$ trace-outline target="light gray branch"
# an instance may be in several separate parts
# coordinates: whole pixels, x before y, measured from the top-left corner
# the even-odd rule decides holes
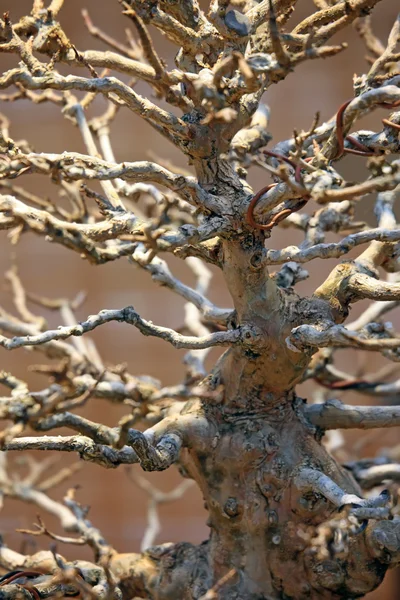
[[[294,478],[294,485],[300,490],[306,492],[316,492],[321,494],[339,509],[343,508],[347,505],[350,506],[350,514],[352,514],[361,520],[370,519],[387,519],[390,513],[387,505],[389,498],[385,493],[377,497],[365,500],[354,494],[349,494],[345,492],[328,476],[318,470],[311,468],[302,468]]]
[[[400,301],[379,301],[371,304],[358,318],[351,322],[347,324],[347,328],[351,330],[359,330],[367,325],[372,322],[376,322],[385,314],[395,308],[399,306]]]
[[[103,220],[93,224],[81,223],[72,223],[68,221],[62,220],[52,215],[47,211],[34,208],[26,204],[12,196],[0,194],[0,216],[8,217],[12,216],[23,221],[32,229],[38,232],[42,232],[45,225],[50,226],[54,233],[61,232],[82,235],[90,240],[97,241],[103,241],[115,239],[121,234],[133,234],[143,232],[133,213],[126,211],[117,211],[107,220]],[[2,228],[2,222],[0,218],[0,228]]]
[[[319,348],[331,346],[342,347],[352,347],[372,351],[397,350],[400,346],[400,338],[369,338],[362,334],[354,331],[350,331],[341,325],[333,325],[322,330],[310,325],[305,324],[293,329],[291,335],[287,340],[289,346],[293,351],[296,347],[299,351],[307,347],[317,347]]]
[[[88,154],[94,157],[98,156],[97,148],[90,129],[86,119],[83,107],[79,102],[76,102],[66,110],[64,108],[64,114],[70,114],[74,116],[86,147]],[[113,207],[119,207],[125,209],[116,191],[112,182],[108,180],[103,180],[100,184],[106,196]]]
[[[97,67],[114,70],[141,79],[150,83],[157,83],[157,75],[153,67],[137,60],[123,56],[118,53],[110,51],[88,50],[78,52],[88,64],[89,63],[92,67]],[[83,61],[77,60],[75,52],[72,49],[67,52],[62,54],[60,58],[61,61],[76,66],[85,67]],[[182,79],[178,70],[168,74],[172,83],[176,83]]]
[[[55,340],[66,339],[72,336],[80,336],[87,332],[92,330],[99,326],[112,321],[124,322],[133,325],[139,329],[142,334],[161,338],[169,342],[176,348],[199,349],[214,346],[224,346],[234,344],[241,339],[242,333],[241,329],[213,333],[203,337],[187,336],[182,335],[171,329],[155,325],[151,322],[142,319],[132,306],[116,310],[102,310],[98,314],[89,316],[86,321],[67,327],[60,327],[56,330],[50,330],[39,334],[10,338],[0,337],[0,345],[9,350],[25,346],[33,346],[46,343]]]
[[[323,429],[348,429],[352,428],[365,429],[395,427],[400,426],[400,406],[360,406],[346,405],[335,399],[331,399],[322,404],[314,404],[305,406],[304,411],[308,419],[315,425]]]
[[[84,417],[68,412],[64,412],[51,415],[41,419],[36,423],[31,421],[30,424],[35,431],[44,432],[63,427],[66,427],[76,431],[83,435],[91,438],[95,443],[116,446],[120,436],[118,429],[109,427],[89,420]]]
[[[130,464],[139,463],[144,470],[153,471],[166,469],[177,460],[182,443],[181,437],[174,433],[164,434],[154,446],[147,439],[152,437],[151,429],[149,435],[130,428],[127,432],[127,444],[121,449],[116,449],[104,444],[99,444],[89,437],[81,435],[71,436],[58,436],[24,437],[16,438],[4,444],[4,450],[11,451],[19,451],[34,450],[68,452],[77,452],[83,460],[95,463],[107,468],[114,468],[122,464]]]
[[[79,435],[73,436],[53,436],[31,437],[22,437],[16,438],[4,445],[4,450],[13,451],[39,450],[44,451],[77,452],[82,459],[91,462],[93,462],[107,468],[114,468],[121,464],[131,464],[139,462],[138,456],[132,447],[125,446],[123,449],[119,450],[114,449],[109,446],[97,444],[91,439],[85,436]]]
[[[400,240],[400,229],[389,230],[380,228],[376,228],[370,230],[358,232],[347,236],[337,243],[322,243],[303,249],[296,246],[289,246],[280,250],[268,250],[265,259],[265,263],[270,265],[277,264],[282,264],[288,261],[294,261],[300,263],[308,262],[317,258],[323,259],[338,258],[349,252],[356,246],[373,241],[386,242],[395,242]]]
[[[385,282],[374,278],[362,273],[358,273],[351,276],[347,284],[348,290],[359,299],[366,298],[378,301],[400,301],[400,283]]]
[[[385,481],[391,481],[400,482],[400,464],[385,464],[383,465],[376,465],[363,469],[358,469],[353,473],[356,478],[362,487],[366,489],[380,485]]]
[[[163,504],[175,501],[181,498],[185,493],[193,484],[193,480],[185,480],[182,482],[170,492],[165,492],[161,491],[155,487],[146,479],[139,474],[133,471],[133,469],[129,469],[128,474],[131,480],[143,490],[147,493],[149,497],[147,515],[147,527],[141,543],[141,553],[152,547],[161,529],[160,521],[158,513],[158,508],[159,504]]]
[[[65,90],[75,90],[103,94],[111,100],[115,98],[123,101],[128,108],[141,116],[151,124],[158,126],[162,132],[171,134],[183,139],[188,139],[188,127],[181,119],[150,102],[147,98],[141,97],[128,85],[114,77],[102,77],[89,79],[73,75],[63,76],[55,72],[48,72],[43,76],[34,76],[26,70],[14,69],[5,73],[0,79],[0,89],[5,89],[17,83],[30,90],[48,89]]]
[[[22,480],[12,476],[9,469],[6,468],[6,459],[4,453],[1,458],[2,466],[2,470],[0,482],[0,490],[2,494],[11,498],[15,498],[35,505],[40,509],[56,517],[60,522],[63,529],[68,532],[78,533],[82,538],[82,542],[90,545],[96,553],[97,559],[101,556],[108,556],[112,549],[107,543],[98,529],[93,526],[87,519],[85,509],[73,500],[69,493],[64,499],[64,504],[54,500],[42,491],[33,485],[29,477]]]
[[[38,349],[51,358],[67,358],[74,363],[78,364],[82,362],[82,356],[70,344],[60,341],[52,340],[40,346],[36,346],[35,349]],[[29,337],[37,335],[38,329],[34,326],[23,323],[17,320],[12,320],[0,312],[0,331],[9,333],[19,337]],[[7,338],[0,336],[0,339],[7,340]]]
[[[311,468],[302,468],[294,478],[294,485],[300,490],[305,492],[310,491],[314,491],[320,493],[337,507],[339,508],[347,504],[354,504],[361,505],[363,501],[357,495],[345,493],[330,477],[315,469]]]
[[[153,280],[174,291],[196,307],[202,314],[205,318],[215,322],[225,324],[233,313],[233,309],[224,309],[216,306],[201,293],[186,285],[172,275],[166,262],[158,257],[154,257],[151,262],[147,262],[147,253],[141,244],[133,254],[133,260],[140,266],[151,274]]]
[[[180,195],[188,202],[197,206],[203,205],[211,210],[217,208],[218,204],[214,198],[200,187],[194,177],[186,177],[180,174],[176,174],[157,164],[147,161],[113,163],[94,157],[74,152],[65,152],[61,154],[37,153],[22,154],[8,163],[0,163],[0,173],[6,176],[16,176],[29,165],[31,172],[50,174],[54,168],[64,173],[70,180],[79,180],[84,179],[101,181],[121,178],[120,179],[138,182],[151,182],[164,186]]]

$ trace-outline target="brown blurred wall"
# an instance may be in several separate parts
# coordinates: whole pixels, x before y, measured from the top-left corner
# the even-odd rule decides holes
[[[166,326],[179,327],[183,320],[183,302],[170,292],[152,284],[147,274],[138,271],[125,260],[98,267],[92,267],[73,253],[29,234],[24,236],[17,248],[11,246],[4,231],[0,237],[0,273],[10,267],[12,255],[16,257],[20,273],[27,290],[51,297],[73,297],[79,290],[85,290],[89,296],[77,316],[82,318],[103,308],[115,308],[133,304],[142,315]],[[364,47],[351,29],[334,41],[349,41],[348,51],[326,61],[312,61],[301,65],[283,82],[269,90],[265,99],[272,111],[270,128],[275,142],[290,137],[294,128],[308,129],[318,109],[322,120],[329,119],[346,99],[352,97],[352,74],[365,72]],[[70,482],[81,486],[78,497],[83,504],[91,505],[90,518],[112,545],[121,551],[138,551],[146,520],[146,494],[129,482],[124,469],[104,471],[100,467],[87,464]],[[146,374],[156,377],[166,385],[179,382],[183,376],[182,352],[170,349],[161,341],[142,336],[127,326],[110,324],[96,330],[92,335],[106,364],[127,363],[129,371],[134,375]],[[71,150],[86,152],[80,137],[71,123],[61,117],[58,108],[47,105],[35,106],[24,100],[13,104],[3,103],[0,109],[12,122],[10,134],[15,139],[27,138],[37,151],[56,152]],[[119,39],[123,39],[125,27],[129,25],[121,15],[117,0],[66,0],[59,20],[77,49],[105,49],[103,45],[89,36],[80,16],[80,10],[87,7],[94,22]],[[120,111],[113,128],[113,146],[118,161],[147,159],[149,150],[180,165],[185,165],[184,157],[140,119],[126,111]],[[158,542],[184,540],[197,543],[209,536],[200,494],[192,487],[181,501],[160,508],[162,529]],[[23,537],[14,533],[16,527],[30,527],[35,519],[36,508],[7,501],[0,515],[0,529],[9,544],[18,549]],[[0,369],[8,370],[28,381],[34,390],[46,385],[45,379],[26,370],[28,365],[42,360],[36,354],[21,350],[10,353],[0,349]],[[375,32],[385,40],[399,8],[396,0],[384,0],[374,11]],[[113,426],[125,411],[100,400],[92,400],[84,415]],[[311,278],[297,287],[301,293],[310,293],[333,265],[332,260],[321,264],[310,263]],[[9,10],[13,21],[30,11],[32,0],[0,0],[0,13]],[[369,600],[393,600],[399,596],[397,581],[392,573],[380,590],[368,596]],[[149,479],[164,490],[172,489],[180,479],[174,468],[165,473],[148,475]],[[230,305],[229,296],[217,272],[210,298],[221,305]],[[364,174],[359,157],[350,157],[342,168],[349,179],[355,180]],[[31,191],[54,196],[55,190],[40,176],[29,177]],[[172,67],[174,48],[157,33],[153,33],[161,54]],[[273,237],[274,247],[295,243],[296,232],[279,230]],[[269,182],[262,171],[252,171],[250,179],[256,190]],[[360,218],[373,222],[372,202],[364,202],[358,209]],[[171,260],[173,271],[190,283],[191,275],[179,261]],[[378,111],[360,124],[361,128],[378,128],[380,115]],[[299,0],[296,19],[306,15],[313,6],[311,1]],[[1,72],[14,65],[15,57],[0,54]],[[58,548],[68,556],[91,556],[83,549]],[[10,296],[5,287],[1,288],[0,304],[11,309]],[[384,433],[385,447],[394,443],[398,434],[398,429]],[[347,449],[350,454],[358,432],[344,435],[348,441]],[[68,486],[64,484],[54,490],[53,496],[60,500]],[[58,315],[46,314],[51,325],[59,324]],[[359,360],[354,353],[341,360],[354,361],[354,370]],[[62,456],[57,468],[72,461],[71,457]],[[37,547],[48,547],[47,539],[36,539]],[[302,394],[310,394],[313,388],[309,385],[302,387]],[[46,517],[47,526],[57,529],[57,524]],[[98,100],[96,110],[105,109],[104,101]],[[142,93],[150,92],[140,83],[136,89]],[[373,358],[372,369],[380,360]],[[366,447],[367,454],[375,449]]]

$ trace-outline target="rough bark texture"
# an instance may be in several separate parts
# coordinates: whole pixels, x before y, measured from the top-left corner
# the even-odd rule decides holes
[[[327,403],[325,408],[310,407],[296,395],[296,384],[312,377],[327,387],[357,386],[351,377],[332,367],[335,346],[382,351],[389,359],[398,360],[399,338],[379,318],[400,301],[400,287],[393,278],[380,282],[378,268],[397,273],[400,235],[392,209],[400,181],[398,160],[390,162],[389,153],[397,153],[400,113],[392,113],[381,133],[361,132],[346,136],[354,121],[377,106],[393,109],[400,104],[399,76],[392,67],[398,60],[399,19],[394,26],[386,48],[378,43],[364,17],[378,1],[316,2],[319,10],[291,30],[286,27],[295,3],[284,0],[227,2],[214,0],[205,14],[195,0],[174,2],[147,0],[120,3],[136,30],[141,47],[111,39],[95,28],[88,14],[83,14],[90,31],[120,53],[77,50],[56,20],[63,2],[54,0],[49,7],[35,0],[31,14],[14,25],[6,13],[1,24],[0,49],[19,55],[20,65],[0,77],[0,88],[17,87],[9,99],[56,102],[80,130],[89,153],[37,154],[10,139],[5,121],[2,127],[0,226],[17,239],[28,230],[61,244],[98,264],[126,256],[196,307],[186,320],[187,336],[144,320],[131,308],[102,312],[76,324],[70,303],[59,303],[65,326],[50,331],[27,307],[27,296],[15,271],[9,274],[19,318],[1,312],[1,345],[7,350],[30,345],[63,363],[48,371],[54,382],[41,392],[30,393],[25,383],[1,374],[12,395],[1,399],[1,418],[12,422],[2,433],[2,449],[12,451],[33,449],[78,452],[81,458],[108,467],[138,462],[144,470],[162,470],[177,462],[183,476],[197,482],[209,514],[210,538],[198,547],[185,543],[153,546],[140,555],[122,555],[110,548],[70,494],[63,505],[54,502],[32,482],[22,487],[2,469],[2,494],[32,502],[60,518],[65,531],[76,533],[95,550],[95,563],[68,563],[49,551],[27,558],[2,546],[0,563],[11,572],[1,582],[0,598],[46,598],[58,593],[103,598],[286,600],[344,600],[361,597],[379,585],[388,569],[400,560],[400,523],[396,507],[382,487],[365,497],[362,488],[398,478],[397,464],[382,472],[337,464],[321,442],[326,428],[398,425],[400,412],[392,407],[378,411]],[[324,45],[335,32],[355,21],[375,56],[370,72],[355,82],[356,97],[339,108],[336,119],[262,152],[268,141],[268,110],[259,102],[268,86],[283,79],[300,61],[333,55],[344,48]],[[187,350],[188,379],[174,390],[116,371],[105,371],[92,346],[86,346],[79,336],[111,320],[121,321]],[[116,105],[138,113],[184,152],[197,176],[174,172],[152,162],[116,164],[108,136]],[[339,264],[310,298],[299,297],[292,287],[307,275],[299,264],[315,258],[339,257],[365,242],[371,244],[357,259]],[[94,394],[117,402],[128,398],[135,409],[113,429],[87,420],[73,411]],[[13,179],[32,172],[49,176],[72,201],[70,214],[14,185]],[[233,310],[221,310],[208,301],[198,258],[220,267],[232,298]],[[334,167],[346,151],[376,157],[370,161],[371,178],[356,185],[345,183]],[[97,70],[113,69],[147,81],[159,95],[182,110],[180,118],[136,94],[133,86]],[[194,290],[175,279],[159,254],[169,252],[190,260],[199,283]],[[153,47],[148,28],[152,24],[179,46],[175,69],[169,72]],[[373,190],[377,192],[377,230],[353,221],[353,202]],[[277,224],[303,229],[306,241],[299,247],[271,250],[269,239]],[[264,165],[272,174],[275,182],[255,196],[246,181],[247,170],[253,163]],[[359,323],[344,327],[351,303],[364,298],[375,300]],[[84,112],[97,92],[110,101],[105,115],[88,123]],[[210,374],[205,372],[202,352],[216,344],[228,347]],[[22,437],[27,425],[42,433],[65,425],[78,433],[72,436]],[[129,200],[143,193],[156,199],[161,208],[149,203],[146,220]],[[56,68],[59,62],[85,67],[85,76],[62,76]],[[325,245],[326,232],[345,233],[343,241]],[[379,382],[363,382],[372,393],[383,394]],[[100,180],[102,195],[87,187],[88,181]],[[284,263],[281,272],[269,274],[268,265]],[[131,427],[140,420],[149,427],[143,433]],[[296,211],[313,202],[312,215]],[[82,101],[73,96],[76,90],[87,92]],[[88,209],[86,203],[94,199],[99,210]],[[39,532],[51,536],[43,523]]]

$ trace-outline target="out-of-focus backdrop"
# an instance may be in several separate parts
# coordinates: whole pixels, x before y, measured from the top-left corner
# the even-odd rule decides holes
[[[50,297],[73,297],[81,290],[87,291],[87,299],[77,313],[79,319],[105,308],[118,308],[131,304],[145,317],[160,324],[176,328],[183,323],[183,302],[172,293],[152,283],[148,274],[136,269],[125,259],[99,267],[91,266],[74,253],[30,234],[24,235],[18,246],[12,246],[5,231],[0,236],[0,273],[4,273],[14,261],[18,264],[19,273],[27,290]],[[294,129],[309,129],[316,111],[320,111],[322,121],[329,119],[343,102],[352,96],[352,77],[368,69],[365,59],[366,51],[354,30],[350,28],[336,37],[335,42],[348,41],[348,49],[334,58],[307,62],[301,65],[280,84],[269,89],[265,99],[271,108],[270,129],[275,141],[290,137]],[[146,526],[147,494],[129,479],[123,468],[107,471],[98,466],[86,464],[73,478],[52,491],[52,496],[60,501],[69,485],[80,485],[77,497],[81,503],[91,506],[89,517],[118,551],[138,551]],[[184,373],[182,362],[183,352],[169,348],[163,341],[142,336],[128,325],[108,324],[91,333],[106,364],[127,363],[129,372],[135,375],[147,374],[159,379],[166,385],[180,382]],[[28,139],[36,151],[59,152],[67,150],[85,152],[83,142],[73,124],[61,116],[59,108],[49,104],[34,105],[24,100],[13,103],[1,103],[0,111],[11,120],[10,136],[15,140]],[[125,38],[125,28],[131,25],[122,15],[118,0],[66,0],[59,18],[68,36],[78,49],[105,49],[104,45],[90,36],[83,23],[80,10],[87,8],[95,24],[120,40]],[[150,152],[185,167],[185,158],[138,117],[123,109],[117,116],[111,134],[117,161],[147,159]],[[160,506],[161,529],[157,542],[186,540],[197,544],[207,537],[206,516],[199,492],[192,486],[181,500]],[[15,528],[29,528],[35,520],[37,508],[7,500],[0,516],[0,531],[10,546],[30,552],[50,546],[47,538],[31,538],[15,533]],[[42,361],[35,353],[21,349],[10,353],[0,349],[0,367],[28,381],[32,389],[39,389],[47,383],[41,376],[28,370],[28,365]],[[360,444],[360,432],[345,432],[344,456],[372,456],[381,447],[390,446],[398,441],[398,428],[370,434],[366,443]],[[384,0],[375,8],[373,21],[375,32],[385,41],[399,9],[397,0]],[[127,410],[100,400],[91,400],[82,415],[113,426]],[[355,351],[340,354],[340,361],[355,373],[368,366],[370,370],[377,370],[384,362],[379,356],[359,356]],[[298,286],[298,292],[311,293],[332,267],[335,261],[310,263],[310,278]],[[369,600],[393,600],[399,596],[399,574],[389,573],[382,588],[368,596]],[[13,21],[30,12],[33,0],[0,0],[0,12],[9,11]],[[173,489],[182,479],[173,468],[164,473],[145,475],[153,484],[165,491]],[[356,156],[347,158],[340,167],[348,179],[355,180],[364,176],[363,159]],[[210,298],[219,305],[230,306],[230,299],[221,279],[216,272],[211,288]],[[44,176],[29,176],[29,188],[38,194],[51,196],[57,193]],[[297,233],[291,230],[275,230],[270,244],[280,247],[301,241]],[[172,67],[175,48],[155,30],[151,30],[161,55]],[[193,277],[188,268],[178,260],[172,258],[171,263],[174,273],[191,283]],[[378,111],[360,123],[360,128],[380,129],[380,118],[385,116],[383,111]],[[372,201],[366,200],[357,209],[359,218],[374,223]],[[249,178],[256,190],[270,182],[266,172],[253,170]],[[59,552],[71,557],[90,557],[90,553],[81,547],[58,547]],[[315,8],[311,0],[300,0],[295,15],[296,22]],[[6,284],[0,286],[0,302],[3,307],[13,309]],[[16,57],[0,54],[1,72],[15,65]],[[369,398],[348,394],[342,396],[346,402],[369,403]],[[77,460],[69,456],[62,456],[54,469],[58,469]],[[311,398],[315,385],[301,385],[300,393]],[[53,326],[60,324],[60,315],[47,313],[46,317]],[[92,109],[98,114],[105,109],[105,101],[99,98]],[[58,532],[58,524],[46,516],[47,526]],[[134,88],[145,95],[151,92],[143,83]],[[365,308],[364,304],[353,309],[355,315]],[[65,74],[72,69],[61,65],[61,72]],[[394,313],[391,319],[399,325],[399,318]],[[218,354],[212,351],[209,364]]]

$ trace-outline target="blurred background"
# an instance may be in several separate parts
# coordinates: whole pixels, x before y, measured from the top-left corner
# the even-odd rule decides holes
[[[16,262],[24,286],[31,292],[50,297],[74,297],[81,289],[87,293],[87,299],[76,313],[79,320],[104,308],[120,308],[131,304],[143,317],[169,327],[178,328],[183,324],[183,301],[172,293],[152,283],[149,275],[136,269],[125,259],[94,268],[74,253],[30,234],[24,235],[17,246],[12,246],[5,231],[0,238],[0,274]],[[325,61],[319,60],[303,63],[280,84],[269,89],[263,100],[271,107],[270,129],[274,143],[291,136],[294,128],[308,130],[316,112],[320,111],[322,121],[329,120],[343,102],[352,96],[352,75],[364,73],[368,68],[365,49],[353,28],[334,37],[333,43],[348,41],[347,51]],[[76,499],[90,507],[89,518],[101,531],[110,544],[121,552],[138,551],[146,528],[148,494],[128,477],[124,468],[105,470],[98,466],[86,464],[70,480],[52,490],[52,497],[60,501],[70,485],[80,485]],[[125,364],[132,375],[149,375],[158,379],[165,385],[180,383],[184,374],[182,360],[184,353],[170,348],[162,341],[143,336],[127,325],[107,324],[91,334],[106,365]],[[85,151],[80,135],[72,123],[61,116],[59,108],[51,104],[34,105],[24,100],[13,103],[1,103],[0,111],[11,120],[10,136],[15,140],[27,139],[37,152]],[[119,112],[112,128],[112,140],[117,161],[148,160],[150,152],[187,168],[184,157],[137,116],[124,110]],[[81,8],[87,8],[94,23],[117,39],[125,40],[125,28],[131,25],[122,15],[117,1],[65,0],[59,19],[66,33],[79,50],[107,48],[89,35],[81,17]],[[177,541],[201,542],[208,537],[202,500],[195,487],[191,487],[180,500],[160,506],[161,529],[156,542]],[[34,538],[15,533],[15,528],[31,528],[36,516],[37,508],[6,499],[0,518],[0,532],[11,547],[31,553],[38,549],[50,547],[48,538]],[[364,442],[360,442],[360,432],[344,432],[343,457],[374,456],[379,449],[399,442],[398,428],[370,433]],[[32,353],[22,349],[9,352],[0,349],[0,370],[10,371],[28,382],[33,391],[47,386],[47,379],[28,370],[28,365],[44,361]],[[115,424],[128,409],[93,398],[81,414],[110,426]],[[375,33],[385,42],[398,10],[397,0],[384,0],[375,8],[373,19]],[[365,369],[376,370],[386,362],[379,356],[350,352],[338,352],[338,366],[344,365],[355,374]],[[334,260],[309,263],[310,278],[296,287],[299,293],[310,295],[334,265]],[[400,581],[398,573],[388,573],[383,587],[368,596],[368,600],[394,600],[398,595]],[[173,467],[164,473],[144,475],[152,484],[165,492],[174,489],[181,479]],[[31,191],[43,196],[55,197],[57,190],[41,175],[18,179],[18,185],[28,184]],[[12,22],[31,11],[32,0],[0,0],[0,12],[9,11]],[[366,173],[362,157],[350,156],[340,164],[340,169],[350,181],[361,179]],[[211,286],[210,299],[221,306],[231,306],[231,300],[217,271]],[[299,242],[301,238],[297,231],[276,229],[271,239],[271,246],[276,248]],[[152,27],[151,32],[161,55],[172,68],[175,48]],[[193,283],[193,275],[183,262],[168,257],[172,271],[188,283]],[[362,200],[357,208],[357,218],[374,224],[373,200]],[[356,128],[380,130],[380,118],[388,115],[378,109]],[[271,182],[264,171],[252,169],[249,182],[257,189]],[[311,0],[299,0],[293,24],[315,9]],[[83,548],[59,547],[58,551],[68,557],[90,557],[90,552]],[[0,288],[0,304],[9,310],[13,309],[9,290],[5,282]],[[16,65],[16,57],[0,54],[1,72]],[[369,403],[369,398],[344,392],[340,397],[346,402]],[[317,386],[308,382],[299,389],[300,396],[311,398]],[[57,470],[76,461],[76,457],[62,456],[53,469]],[[61,324],[59,314],[42,312],[52,326]],[[93,105],[92,112],[100,114],[107,105],[100,97]],[[146,96],[152,91],[140,82],[135,89]],[[353,309],[352,318],[365,309],[367,303],[360,303]],[[46,516],[46,526],[59,532],[58,524]],[[75,72],[83,75],[82,69],[76,71],[64,65],[59,68],[62,73]],[[399,316],[392,312],[390,319],[399,327]],[[209,357],[210,366],[219,353],[214,350]],[[21,457],[13,456],[11,461],[20,461]]]

